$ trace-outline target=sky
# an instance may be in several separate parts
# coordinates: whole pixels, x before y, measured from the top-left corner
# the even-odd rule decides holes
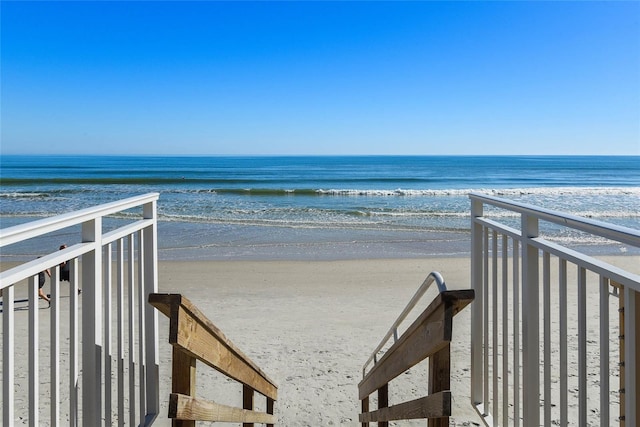
[[[316,155],[369,154],[432,155],[509,154],[586,154],[640,155],[640,2],[309,2],[211,2],[119,2],[36,2],[3,0],[0,4],[0,154]]]

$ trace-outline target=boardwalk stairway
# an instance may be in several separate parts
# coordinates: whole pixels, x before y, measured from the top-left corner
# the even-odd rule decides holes
[[[368,426],[370,422],[377,422],[379,426],[387,426],[389,421],[428,418],[430,426],[446,426],[451,412],[450,371],[450,348],[454,316],[474,299],[474,290],[447,291],[444,282],[438,273],[431,273],[363,368],[363,378],[358,387],[362,408],[360,419],[363,426]],[[173,347],[172,374],[172,391],[169,398],[169,418],[173,419],[172,426],[195,426],[195,421],[210,421],[240,423],[245,427],[252,426],[256,423],[272,426],[277,422],[274,413],[274,404],[277,399],[277,385],[239,349],[192,303],[180,294],[149,294],[149,303],[169,318],[169,342]],[[243,385],[243,408],[223,405],[195,397],[196,359],[204,363]],[[389,381],[429,357],[429,373],[428,396],[388,407]],[[399,338],[396,329],[433,282],[437,282],[440,293]],[[253,402],[255,391],[266,398],[266,412],[255,411]],[[369,396],[377,391],[378,410],[369,411]],[[393,334],[395,341],[378,361],[377,354]],[[374,365],[366,372],[372,361]]]
[[[275,424],[274,404],[277,399],[277,387],[273,381],[222,333],[191,301],[179,294],[151,294],[148,302],[169,318],[169,342],[173,347],[172,376],[172,391],[169,401],[169,418],[173,419],[172,426],[189,427],[195,426],[195,421],[234,422],[242,423],[246,427],[258,422],[271,426]],[[197,398],[195,392],[196,359],[206,364],[243,385],[243,408],[228,406]],[[266,397],[266,412],[254,411],[254,397],[255,391]]]
[[[438,272],[433,272],[428,277],[363,367],[363,378],[358,387],[362,411],[359,417],[363,427],[368,427],[370,422],[377,422],[378,427],[388,426],[388,421],[418,419],[429,419],[428,423],[430,427],[448,426],[451,412],[450,369],[450,345],[452,338],[454,316],[474,299],[474,290],[463,290],[447,291],[444,281]],[[429,369],[428,394],[421,398],[389,406],[389,382],[422,361],[429,357]],[[397,333],[398,327],[434,281],[438,286],[439,292],[437,296],[399,338]],[[377,357],[380,351],[392,335],[395,341],[378,361]],[[377,392],[378,410],[370,410],[370,396]],[[372,361],[374,365],[367,371]]]

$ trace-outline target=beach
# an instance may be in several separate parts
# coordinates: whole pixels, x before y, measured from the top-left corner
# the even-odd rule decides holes
[[[362,380],[362,366],[430,272],[437,271],[444,277],[448,289],[470,289],[469,257],[456,258],[372,259],[329,261],[163,261],[159,263],[158,280],[160,293],[180,293],[189,299],[278,385],[278,399],[274,407],[279,426],[359,425],[358,383]],[[451,347],[451,387],[453,403],[450,425],[463,426],[481,425],[481,420],[470,403],[470,356],[471,308],[467,307],[455,317]],[[242,405],[241,386],[201,363],[197,363],[196,396],[236,407]],[[426,360],[391,382],[389,388],[389,405],[426,396],[428,377]],[[170,426],[170,420],[166,417],[170,390],[171,347],[168,343],[168,319],[159,313],[160,413],[155,425]],[[49,308],[40,300],[40,416],[42,425],[48,425],[50,374],[46,369],[49,361]],[[26,423],[28,411],[28,389],[25,358],[16,358],[16,415]],[[68,420],[68,382],[69,368],[65,344],[68,340],[63,333],[61,361],[61,420]],[[611,361],[611,403],[616,405],[618,381],[616,367],[617,329],[614,325],[610,333]],[[633,256],[615,256],[601,259],[637,274],[640,258]],[[28,333],[28,311],[20,303],[16,312],[16,337],[25,337]],[[400,332],[429,304],[437,293],[433,286],[401,327]],[[599,392],[598,375],[588,379],[589,406],[597,408]],[[62,284],[60,313],[62,325],[67,323],[69,314],[68,288]],[[569,399],[569,420],[577,420],[577,388],[571,387]],[[577,325],[577,308],[570,304],[567,310],[569,325]],[[598,286],[589,286],[587,299],[598,300]],[[26,354],[26,342],[17,338],[16,354]],[[414,420],[389,425],[423,426],[425,421]],[[257,394],[255,401],[257,409],[264,408],[265,399]],[[616,313],[617,298],[611,297],[611,314]],[[592,357],[597,360],[597,344],[590,344]],[[22,299],[25,287],[18,286],[16,299]],[[551,307],[555,318],[557,306],[554,300]],[[612,420],[616,417],[616,406],[612,406]],[[575,366],[569,354],[570,372]],[[557,359],[557,349],[551,355]]]
[[[430,272],[440,271],[450,289],[470,289],[470,192],[480,192],[638,230],[640,185],[637,156],[592,158],[577,156],[459,156],[215,157],[36,157],[4,156],[0,210],[2,228],[151,192],[158,192],[158,292],[183,294],[279,385],[275,413],[281,426],[358,425],[358,388],[364,363]],[[470,402],[470,306],[456,316],[451,347],[452,425],[474,425],[483,423]],[[542,221],[539,236],[587,255],[608,259],[614,265],[639,275],[640,249]],[[63,229],[5,247],[0,255],[1,269],[57,251],[61,242],[71,246],[82,241],[78,227]],[[241,388],[199,363],[196,396],[241,407]],[[41,421],[44,426],[49,418],[50,311],[41,300],[39,317]],[[425,396],[427,392],[427,361],[390,382],[389,405]],[[159,315],[161,412],[156,425],[171,425],[166,417],[170,385],[171,350],[166,317]],[[25,282],[16,286],[16,355],[27,354],[28,314]],[[16,419],[28,422],[28,360],[16,356]],[[61,420],[69,420],[69,333],[61,331]],[[104,218],[103,232],[108,232],[139,218],[139,213],[123,212]],[[598,376],[589,376],[589,419],[598,418]],[[613,321],[610,338],[612,368],[611,390],[617,390],[617,330]],[[512,227],[520,227],[520,215],[489,210],[484,215]],[[69,325],[69,287],[61,284],[60,325]],[[577,420],[576,375],[571,374],[570,407],[571,419]],[[408,323],[433,300],[436,291],[431,289],[409,318]],[[578,325],[576,305],[568,304],[569,325]],[[589,301],[598,302],[598,284],[589,285]],[[552,300],[553,331],[557,331],[557,300]],[[617,299],[611,298],[611,318],[617,313]],[[397,425],[424,425],[424,421],[409,421]],[[597,357],[598,347],[590,342],[590,353]],[[612,391],[611,400],[615,406],[620,396]],[[575,283],[575,269],[570,269],[570,283]]]
[[[278,399],[274,407],[279,426],[359,425],[358,383],[362,380],[362,366],[400,313],[431,271],[440,271],[450,289],[469,289],[469,260],[465,258],[389,260],[382,259],[331,261],[163,261],[158,264],[159,293],[180,293],[188,298],[278,385]],[[455,317],[452,359],[453,422],[457,425],[475,425],[479,420],[469,402],[469,381],[470,307]],[[198,361],[196,396],[235,406],[242,406],[241,386]],[[40,301],[40,420],[42,425],[49,425],[50,374],[46,369],[49,362],[49,309],[44,301]],[[168,319],[159,312],[160,397],[161,413],[154,425],[170,426],[167,412],[171,381],[171,347],[168,343]],[[390,404],[425,396],[427,392],[427,369],[426,361],[390,383]],[[28,421],[27,360],[17,357],[16,420]],[[62,421],[68,420],[68,338],[63,330],[61,364]],[[16,337],[26,337],[28,332],[26,301],[16,305]],[[69,305],[68,286],[61,284],[61,323],[68,323]],[[420,312],[428,305],[436,294],[435,285],[418,305]],[[26,340],[16,338],[16,354],[26,354]],[[16,300],[26,297],[25,286],[17,286]],[[258,409],[265,404],[263,396],[257,395],[255,400]],[[413,421],[400,425],[424,425],[424,421]]]
[[[160,264],[159,283],[161,292],[180,292],[198,306],[216,325],[278,384],[278,400],[274,408],[281,426],[358,425],[359,402],[357,385],[362,378],[362,367],[383,336],[431,271],[440,271],[450,289],[469,289],[469,259],[458,259],[362,260],[310,262],[277,261],[259,262],[246,261],[228,262],[164,262]],[[457,426],[479,421],[469,401],[469,384],[470,307],[456,317],[452,347],[452,362],[453,420]],[[390,386],[390,404],[427,395],[427,366],[420,364]],[[228,384],[221,377],[214,386],[206,375],[197,380],[205,395],[219,386],[235,393],[236,405],[241,405],[241,386]],[[160,357],[169,358],[168,321],[161,315],[160,328]],[[425,308],[436,294],[435,285],[419,304],[421,310]],[[161,372],[169,369],[169,359],[161,359]],[[200,364],[197,371],[213,371]],[[160,394],[166,405],[167,390]],[[424,421],[416,421],[409,425],[424,425]]]
[[[439,271],[444,278],[448,289],[470,289],[470,258],[388,259],[304,262],[298,261],[161,262],[159,274],[160,292],[180,292],[194,303],[235,343],[264,370],[279,386],[275,413],[283,426],[358,425],[359,404],[356,387],[362,378],[362,366],[430,272]],[[451,425],[481,425],[482,421],[470,403],[470,358],[471,308],[467,307],[455,317],[451,347],[451,387],[453,399]],[[390,405],[424,396],[427,392],[427,364],[423,362],[389,384]],[[614,321],[610,334],[612,403],[619,402],[617,363],[618,332]],[[199,380],[203,393],[222,390],[235,390],[235,405],[241,405],[240,389],[219,377],[215,385],[205,373]],[[640,258],[633,256],[601,257],[600,259],[637,274]],[[160,354],[168,358],[170,354],[167,320],[160,317]],[[404,329],[436,296],[435,285],[423,298],[400,331]],[[598,408],[599,384],[597,377],[588,380],[589,407]],[[569,403],[570,420],[578,421],[577,389],[570,390]],[[567,315],[571,334],[578,324],[577,306],[570,304]],[[597,283],[589,282],[588,301],[598,301]],[[610,297],[610,312],[617,313],[618,298]],[[576,354],[569,354],[570,372],[577,366]],[[390,425],[424,425],[424,421],[415,420]],[[552,360],[558,357],[557,338],[553,339]],[[590,343],[590,354],[597,360],[598,346]],[[558,314],[558,301],[552,302],[553,318]],[[617,419],[617,409],[612,408],[612,420]],[[169,363],[161,363],[161,372],[168,368]],[[569,271],[570,284],[576,273]],[[590,414],[597,423],[597,411]],[[597,331],[597,316],[592,319]],[[213,371],[205,367],[201,371]]]
[[[362,377],[362,366],[429,273],[436,270],[441,272],[451,289],[469,288],[468,259],[427,260],[367,260],[308,262],[162,262],[159,271],[160,292],[181,292],[201,309],[223,332],[264,370],[279,386],[275,412],[282,426],[357,425],[360,406],[357,387]],[[461,424],[476,419],[468,399],[469,387],[469,308],[458,316],[454,329],[452,380],[455,420]],[[401,380],[409,382],[409,390],[394,390],[393,383],[390,388],[391,403],[400,397],[407,398],[409,391],[426,393],[426,367],[415,368]],[[161,341],[160,353],[169,356],[167,320],[160,321]],[[436,294],[435,285],[420,306],[424,309]],[[237,397],[241,404],[240,389],[236,385]],[[163,371],[170,364],[162,364]]]

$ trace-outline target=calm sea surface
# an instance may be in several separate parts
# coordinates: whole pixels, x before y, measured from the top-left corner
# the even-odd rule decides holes
[[[169,157],[1,156],[0,226],[4,228],[34,219],[75,210],[148,192],[159,192],[159,251],[161,259],[328,259],[406,257],[466,255],[469,251],[469,191],[481,192],[633,228],[640,229],[640,156],[609,157],[555,156],[423,156],[267,157]],[[2,258],[27,258],[55,250],[60,242],[71,243],[78,239],[76,231],[68,230],[38,241],[3,250]],[[561,230],[551,230],[554,240],[595,253],[628,253],[631,249]],[[113,218],[111,226],[121,220]],[[504,220],[517,222],[517,217]]]

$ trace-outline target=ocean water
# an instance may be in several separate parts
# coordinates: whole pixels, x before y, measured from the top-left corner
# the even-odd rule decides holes
[[[159,254],[161,259],[329,259],[406,257],[467,255],[469,251],[469,192],[481,192],[640,230],[640,156],[408,156],[244,157],[127,157],[105,156],[2,156],[0,160],[0,227],[6,227],[35,219],[71,211],[148,192],[159,192]],[[550,236],[566,245],[599,254],[628,253],[629,249],[605,241],[551,227]],[[71,244],[78,234],[72,230],[58,233],[47,239],[3,250],[3,259],[33,256],[56,248],[60,241]],[[112,218],[105,226],[115,226],[122,218]],[[517,222],[517,217],[506,216],[503,220]]]

